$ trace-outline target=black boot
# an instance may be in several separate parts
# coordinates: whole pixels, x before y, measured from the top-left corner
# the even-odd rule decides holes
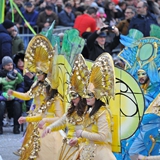
[[[16,134],[20,134],[19,125],[15,125],[13,129],[13,133]]]
[[[0,128],[0,134],[3,134],[3,129],[1,125]]]

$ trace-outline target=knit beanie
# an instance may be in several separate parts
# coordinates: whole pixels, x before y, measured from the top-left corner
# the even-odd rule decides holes
[[[5,20],[2,24],[4,27],[4,28],[8,29],[14,26],[14,23],[13,22],[9,20]]]
[[[3,56],[2,62],[2,66],[4,66],[10,63],[13,63],[13,61],[11,57],[7,56],[5,56],[4,58]]]

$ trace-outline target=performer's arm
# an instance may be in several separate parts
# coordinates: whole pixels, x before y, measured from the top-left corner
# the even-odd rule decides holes
[[[60,98],[57,97],[55,100],[55,102],[51,105],[55,105],[55,117],[51,118],[43,118],[43,121],[45,121],[45,123],[50,123],[50,124],[56,121],[61,117],[62,117],[64,113],[64,109],[63,104]]]
[[[81,137],[86,138],[93,141],[105,142],[107,138],[108,139],[110,139],[111,138],[109,134],[110,134],[110,129],[107,118],[107,112],[105,111],[98,119],[97,123],[98,129],[98,133],[95,133],[86,131],[82,131],[81,136]]]
[[[24,100],[30,100],[32,98],[30,97],[28,92],[24,93],[13,91],[12,90],[12,95],[17,98]]]

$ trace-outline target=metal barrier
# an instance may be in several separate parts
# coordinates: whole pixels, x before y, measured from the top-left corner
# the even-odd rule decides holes
[[[24,43],[25,49],[27,48],[29,41],[33,38],[34,34],[33,35],[29,29],[22,26],[21,26],[19,30],[19,37],[21,37]],[[63,33],[67,30],[72,29],[72,27],[57,26],[54,30],[53,28],[53,34],[59,35],[57,34],[62,33]],[[38,33],[39,33],[40,30],[38,26],[36,26],[33,28],[37,30],[35,30],[37,34]],[[41,31],[47,31],[48,29],[49,28],[45,28]]]

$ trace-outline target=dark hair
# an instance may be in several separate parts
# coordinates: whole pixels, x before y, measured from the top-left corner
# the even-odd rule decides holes
[[[90,117],[96,113],[102,106],[106,106],[104,105],[106,104],[99,99],[96,99],[95,102],[95,104],[92,110],[89,115]],[[88,106],[89,108],[88,109],[92,106]]]
[[[124,5],[124,4],[128,4],[124,1],[120,1],[118,4],[120,7]]]
[[[96,14],[97,10],[93,7],[89,7],[88,9],[87,7],[86,13],[90,14],[88,15],[95,14]]]
[[[37,83],[33,86],[32,87],[33,90],[36,86],[38,86],[39,83],[44,83],[42,81],[38,81],[37,79]],[[46,73],[45,73],[43,73],[46,79],[47,75]]]
[[[86,99],[80,97],[80,100],[77,106],[74,106],[73,102],[71,102],[71,106],[68,110],[67,115],[67,117],[70,117],[75,110],[76,108],[77,110],[78,117],[79,115],[80,117],[84,114],[86,106],[87,106]]]
[[[68,2],[65,4],[66,9],[67,8],[72,8],[72,4]]]
[[[54,96],[58,94],[58,93],[57,89],[52,89],[50,86],[49,84],[46,88],[46,96],[45,101],[51,100],[49,99],[56,97]]]

